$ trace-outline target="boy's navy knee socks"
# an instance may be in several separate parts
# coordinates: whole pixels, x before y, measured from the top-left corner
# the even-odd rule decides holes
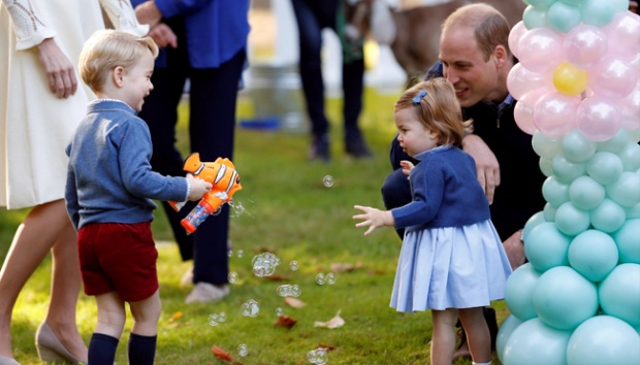
[[[107,335],[99,333],[93,333],[88,350],[88,362],[92,365],[113,365],[119,340],[117,338]]]
[[[150,365],[154,364],[156,348],[157,336],[143,336],[131,333],[129,338],[128,349],[128,357],[130,365]]]

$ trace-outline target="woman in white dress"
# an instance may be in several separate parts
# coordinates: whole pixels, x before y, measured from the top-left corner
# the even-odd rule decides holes
[[[101,5],[114,27],[144,36],[149,28],[138,24],[129,0],[2,0],[0,7],[0,119],[0,205],[12,209],[33,207],[17,230],[0,272],[0,365],[19,365],[12,355],[10,329],[13,307],[23,286],[48,252],[52,252],[52,279],[49,309],[36,334],[36,344],[39,356],[44,361],[78,363],[87,358],[87,348],[78,332],[75,319],[80,282],[75,233],[66,212],[63,198],[66,177],[67,159],[64,150],[73,132],[85,113],[86,107],[93,94],[78,81],[76,66],[83,43],[95,31],[105,27]]]

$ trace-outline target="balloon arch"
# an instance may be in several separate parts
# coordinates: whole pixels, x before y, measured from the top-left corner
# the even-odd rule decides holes
[[[628,0],[523,0],[527,5],[522,21],[514,26],[509,37],[509,47],[520,62],[512,68],[507,81],[508,90],[518,102],[514,111],[516,122],[523,131],[532,135],[533,148],[540,157],[540,169],[547,177],[541,189],[547,203],[543,210],[533,215],[524,227],[523,236],[528,263],[516,269],[507,282],[505,300],[511,314],[502,324],[497,341],[497,353],[504,365],[542,364],[573,365],[640,364],[640,144],[640,16],[627,10]]]

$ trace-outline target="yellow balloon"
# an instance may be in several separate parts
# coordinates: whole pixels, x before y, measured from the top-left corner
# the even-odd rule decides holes
[[[569,95],[577,95],[584,91],[588,83],[588,74],[586,70],[578,69],[568,62],[562,62],[556,69],[553,75],[553,84],[559,92]]]

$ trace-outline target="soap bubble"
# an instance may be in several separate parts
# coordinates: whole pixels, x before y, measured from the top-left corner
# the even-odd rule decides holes
[[[230,272],[228,275],[228,279],[229,283],[234,284],[238,282],[238,274],[235,272]]]
[[[253,317],[252,318],[257,316],[260,310],[258,302],[250,298],[247,302],[243,303],[241,307],[243,316],[249,317]]]
[[[323,185],[328,188],[332,187],[334,184],[334,178],[330,175],[325,175],[323,179]]]
[[[298,268],[298,262],[296,260],[292,260],[289,265],[289,266],[292,271],[296,271]]]
[[[237,350],[238,354],[242,357],[243,357],[247,356],[248,352],[248,349],[246,344],[240,344],[239,346],[238,344]]]
[[[316,276],[316,281],[318,285],[324,285],[326,280],[325,275],[322,273],[318,273]]]
[[[326,284],[327,283],[331,285],[335,284],[336,280],[336,277],[334,273],[332,272],[330,272],[325,275]]]

